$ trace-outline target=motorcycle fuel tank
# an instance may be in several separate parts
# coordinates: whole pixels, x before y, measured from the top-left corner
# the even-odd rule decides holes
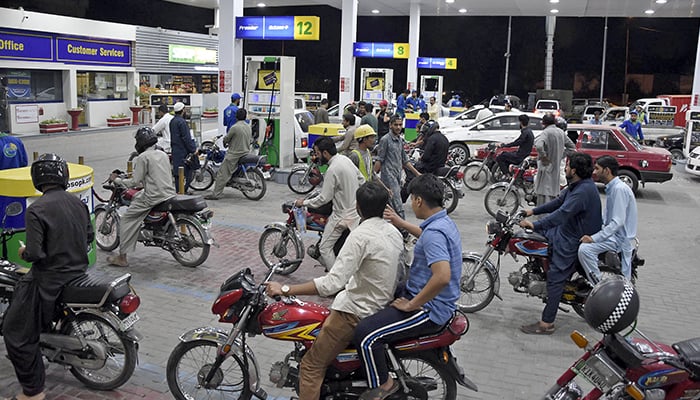
[[[548,253],[548,246],[547,239],[543,236],[537,233],[525,231],[520,231],[513,235],[509,243],[510,250],[514,253],[529,256],[534,256],[547,257]]]
[[[327,307],[311,302],[302,302],[298,300],[294,300],[289,304],[282,302],[277,302],[267,307],[259,316],[259,321],[264,335],[271,338],[281,340],[299,341],[314,340],[320,331],[322,323],[326,319],[330,312]]]

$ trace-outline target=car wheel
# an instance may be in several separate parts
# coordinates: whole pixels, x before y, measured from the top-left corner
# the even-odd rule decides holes
[[[452,154],[452,159],[456,164],[461,165],[466,165],[469,159],[470,154],[467,146],[462,143],[453,143],[449,145],[448,152]]]
[[[631,188],[633,193],[637,194],[639,184],[639,180],[634,172],[629,170],[619,170],[618,175],[619,179]]]
[[[670,151],[672,159],[675,161],[685,160],[686,158],[684,154],[682,149],[671,149]]]

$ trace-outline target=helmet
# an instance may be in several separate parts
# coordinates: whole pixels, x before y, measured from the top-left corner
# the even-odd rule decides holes
[[[370,136],[376,135],[376,133],[373,128],[369,125],[360,125],[355,131],[354,134],[354,139],[358,140],[358,139]]]
[[[556,117],[555,120],[555,125],[559,128],[565,131],[566,131],[567,127],[567,122],[564,118],[560,117]]]
[[[639,298],[634,285],[621,276],[616,276],[604,280],[595,286],[590,293],[586,301],[584,311],[584,316],[588,324],[596,330],[604,334],[613,334],[619,332],[629,326],[636,320],[639,309]]]
[[[384,99],[382,99],[379,103],[380,108],[382,106],[386,106],[388,105],[388,101]]]
[[[439,125],[436,121],[432,120],[428,120],[422,125],[420,133],[427,137],[431,136],[434,133],[439,130]]]
[[[156,144],[158,140],[155,132],[149,127],[142,127],[137,130],[135,136],[136,142],[135,147],[136,151],[140,154],[150,147]]]
[[[309,182],[312,186],[316,186],[320,184],[322,181],[322,175],[318,167],[314,167],[309,173]]]
[[[49,184],[53,184],[61,186],[64,190],[68,188],[69,172],[67,162],[58,155],[51,153],[47,153],[41,155],[37,160],[32,163],[31,168],[31,176],[34,187],[38,190],[42,192],[42,186]]]

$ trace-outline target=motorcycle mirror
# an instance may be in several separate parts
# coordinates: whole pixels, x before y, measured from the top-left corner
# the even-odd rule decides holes
[[[21,214],[23,210],[23,205],[19,202],[10,202],[6,207],[4,213],[4,217],[8,216],[12,217],[17,216]]]

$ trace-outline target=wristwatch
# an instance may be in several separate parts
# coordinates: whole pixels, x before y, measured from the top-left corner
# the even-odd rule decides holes
[[[286,284],[281,287],[281,291],[284,296],[288,296],[289,295],[290,287]]]

